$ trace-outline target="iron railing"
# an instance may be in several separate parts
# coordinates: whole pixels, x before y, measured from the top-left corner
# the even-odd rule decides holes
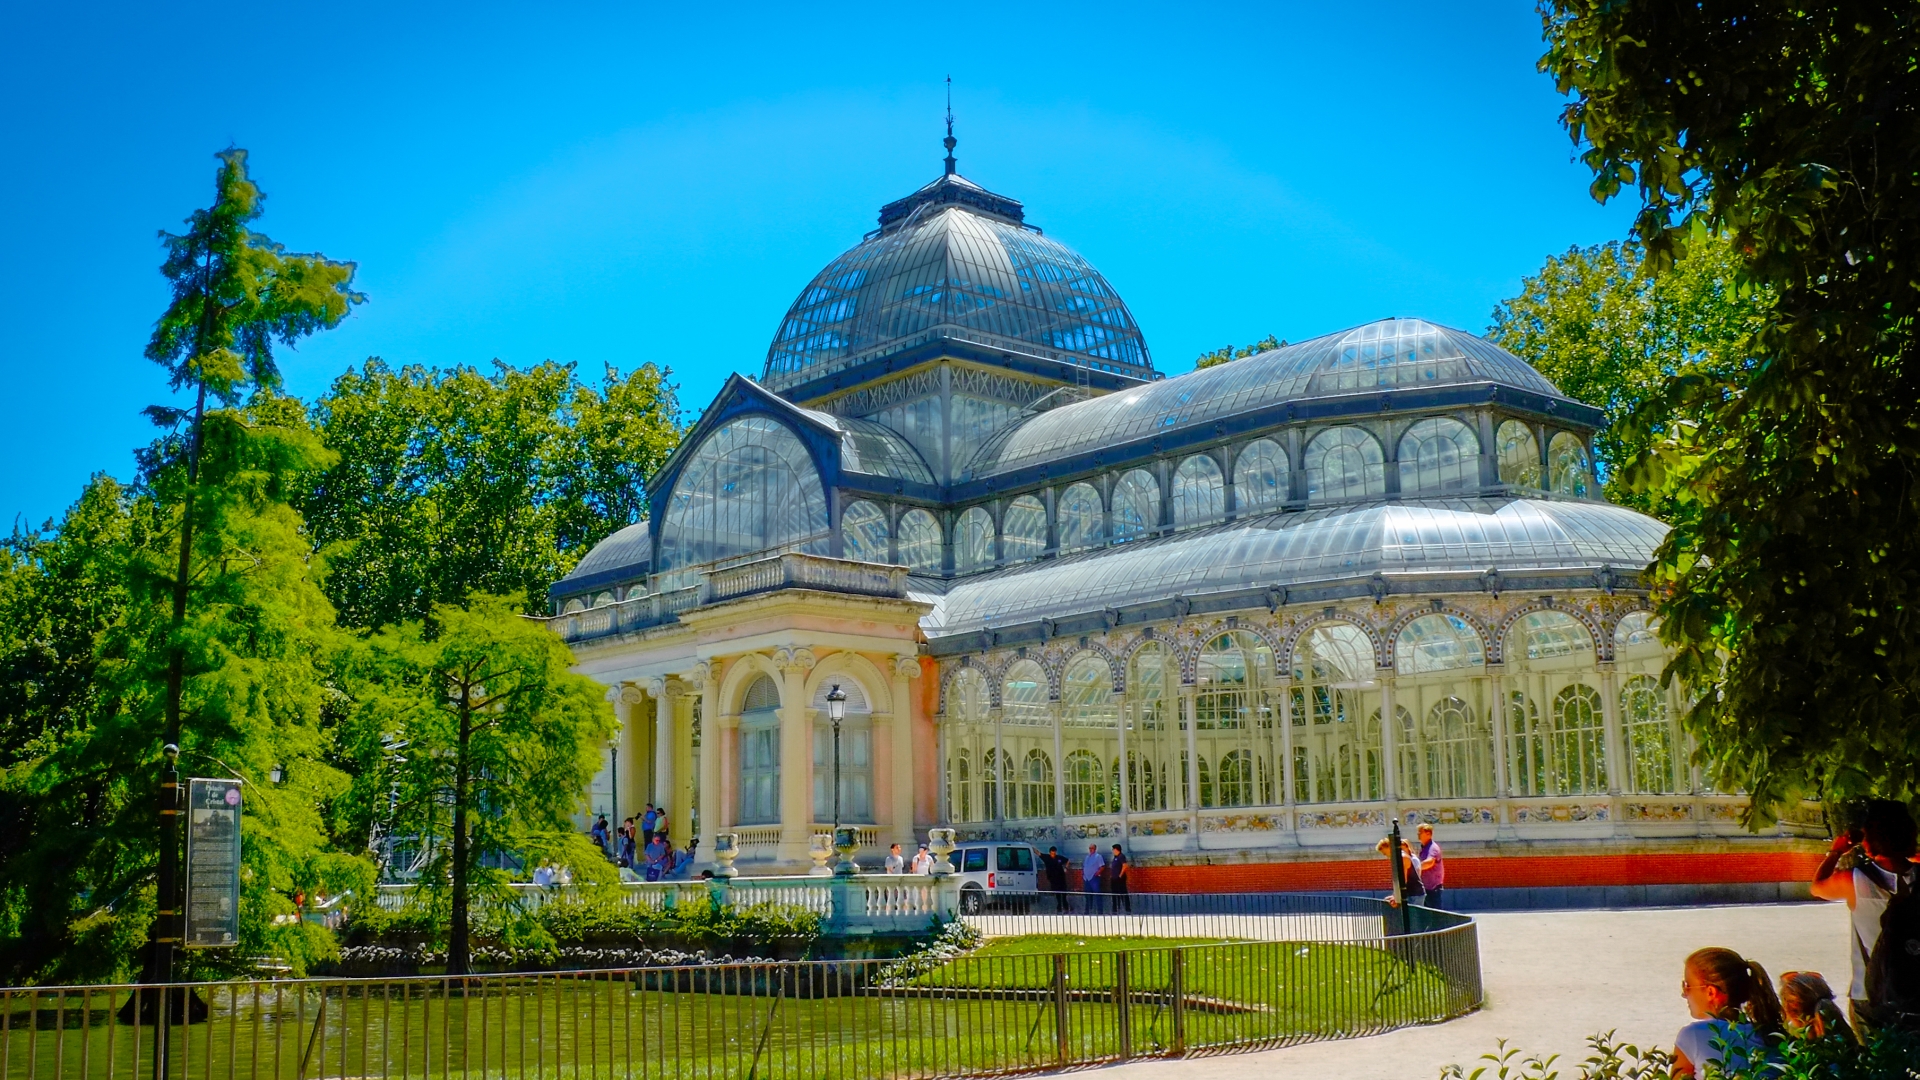
[[[1367,1034],[1459,1016],[1482,1002],[1474,923],[1460,915],[1416,912],[1403,933],[1400,912],[1363,897],[1251,898],[1229,910],[1176,910],[1182,901],[1135,896],[1136,912],[983,912],[968,921],[1020,920],[1011,932],[1073,937],[1003,940],[954,959],[805,961],[394,979],[316,979],[191,984],[167,991],[123,986],[0,989],[0,1077],[88,1080],[307,1080],[354,1077],[623,1077],[712,1080],[973,1076]],[[1152,920],[1219,920],[1181,923],[1175,939],[1106,949],[1088,936],[1134,935]],[[1187,943],[1210,935],[1246,939],[1211,944]]]

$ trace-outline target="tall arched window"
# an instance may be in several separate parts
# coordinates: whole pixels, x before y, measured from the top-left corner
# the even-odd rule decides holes
[[[1212,808],[1218,805],[1213,771],[1207,758],[1202,754],[1197,760],[1197,778],[1199,798],[1198,806],[1205,808]],[[1188,754],[1184,750],[1180,756],[1184,773],[1188,760]]]
[[[1505,420],[1496,429],[1499,481],[1504,484],[1537,489],[1542,487],[1539,446],[1531,426],[1518,420]]]
[[[1398,452],[1400,485],[1403,494],[1422,493],[1453,493],[1474,491],[1479,488],[1479,441],[1468,426],[1452,418],[1429,418],[1415,423],[1401,439]]]
[[[957,672],[948,687],[945,704],[945,738],[954,763],[950,778],[949,804],[957,822],[997,818],[997,790],[984,791],[979,799],[974,795],[972,763],[992,754],[995,741],[990,719],[990,686],[978,669],[967,667]],[[982,817],[972,816],[977,808]]]
[[[1296,800],[1300,802],[1340,802],[1381,799],[1381,737],[1377,721],[1369,722],[1369,699],[1377,696],[1373,645],[1365,633],[1349,623],[1334,621],[1314,626],[1294,644],[1292,710],[1294,730]]]
[[[1112,728],[1117,724],[1119,707],[1113,696],[1111,670],[1104,659],[1089,653],[1080,656],[1067,666],[1064,675],[1061,701],[1063,720],[1068,725],[1079,727]]]
[[[1091,484],[1077,483],[1065,488],[1057,498],[1057,533],[1059,550],[1063,554],[1100,546],[1104,541],[1104,508],[1098,492]]]
[[[1414,619],[1399,634],[1395,644],[1395,663],[1397,674],[1406,675],[1479,667],[1484,664],[1484,647],[1477,632],[1461,618],[1447,614],[1431,614]]]
[[[741,825],[772,824],[780,821],[780,789],[779,690],[773,678],[761,674],[748,688],[743,701],[739,727],[740,769],[737,820]]]
[[[1570,433],[1562,432],[1555,435],[1550,442],[1548,460],[1552,492],[1577,497],[1586,497],[1592,484],[1591,468],[1586,450],[1579,439]]]
[[[977,820],[973,815],[970,755],[969,751],[961,750],[951,755],[949,761],[949,813],[952,820],[958,822],[969,822]]]
[[[1195,710],[1196,736],[1203,757],[1245,762],[1247,785],[1243,793],[1246,800],[1257,799],[1255,780],[1264,776],[1270,789],[1274,746],[1273,716],[1277,704],[1272,693],[1274,662],[1270,646],[1255,634],[1236,630],[1220,634],[1207,643],[1196,662]],[[1222,805],[1250,805],[1250,802],[1227,802],[1230,778],[1223,765],[1215,786]]]
[[[1557,789],[1554,794],[1606,794],[1607,778],[1604,750],[1602,703],[1598,691],[1587,685],[1577,683],[1562,688],[1553,702],[1553,729],[1549,736],[1548,757],[1551,784]]]
[[[1067,815],[1074,816],[1110,813],[1113,808],[1109,806],[1105,769],[1101,759],[1088,749],[1078,749],[1069,753],[1066,758],[1065,790]]]
[[[941,530],[937,519],[926,510],[916,508],[907,511],[898,521],[897,558],[915,574],[937,575],[942,572]]]
[[[1009,502],[1003,517],[1002,540],[1003,559],[1008,563],[1023,562],[1039,558],[1046,548],[1046,515],[1044,506],[1039,499],[1031,495],[1022,495]]]
[[[1285,451],[1272,439],[1258,439],[1244,447],[1235,461],[1234,482],[1236,513],[1241,515],[1280,508],[1290,497],[1290,472]]]
[[[1678,774],[1680,738],[1669,710],[1666,695],[1655,678],[1641,674],[1627,679],[1621,690],[1621,718],[1627,744],[1626,749],[1630,791],[1642,794],[1672,794],[1686,789]]]
[[[1010,667],[1002,690],[1002,717],[1005,724],[1052,727],[1048,709],[1048,680],[1042,668],[1032,660],[1019,660]]]
[[[845,557],[852,560],[874,563],[889,563],[889,538],[886,517],[883,511],[873,503],[865,500],[854,500],[843,507],[841,523],[843,550]]]
[[[1160,526],[1160,492],[1158,483],[1150,473],[1136,469],[1123,474],[1114,485],[1112,500],[1112,540],[1121,542],[1147,535]]]
[[[970,508],[961,515],[956,524],[954,538],[955,573],[966,574],[990,568],[994,565],[994,530],[991,516],[985,508],[977,506]]]
[[[1367,432],[1357,427],[1343,426],[1328,429],[1315,436],[1303,453],[1307,484],[1307,499],[1313,501],[1377,496],[1385,493],[1383,454],[1379,443]]]
[[[834,754],[832,726],[828,718],[826,697],[831,686],[838,685],[846,696],[844,717],[840,726],[839,797],[839,819],[843,822],[873,822],[871,710],[867,693],[857,682],[845,677],[821,683],[811,705],[813,764],[813,812],[817,821],[834,821]]]
[[[1006,817],[1014,816],[1011,795],[1012,776],[1010,763],[1002,760],[1003,756],[997,748],[988,748],[983,756],[982,784],[983,797],[982,806],[983,820],[999,820]]]
[[[1129,758],[1129,805],[1136,810],[1163,810],[1185,806],[1184,771],[1177,775],[1174,766],[1179,748],[1184,748],[1184,736],[1175,720],[1174,688],[1178,681],[1177,665],[1157,641],[1144,645],[1133,657],[1128,678],[1130,719]]]
[[[1411,714],[1406,715],[1400,761],[1402,797],[1424,799],[1485,798],[1493,795],[1492,731],[1485,718],[1460,697],[1449,695],[1435,702],[1422,716],[1416,728]]]
[[[1508,731],[1508,774],[1513,795],[1532,797],[1553,794],[1547,757],[1547,731],[1535,701],[1523,690],[1513,690],[1508,693],[1506,720]]]
[[[1127,754],[1128,774],[1128,797],[1130,809],[1137,812],[1147,812],[1164,809],[1164,783],[1156,784],[1155,769],[1152,758],[1130,749]]]
[[[1175,471],[1172,492],[1172,510],[1176,529],[1212,523],[1223,519],[1225,509],[1224,478],[1218,465],[1210,455],[1198,454],[1184,459]]]
[[[768,550],[789,549],[825,553],[828,531],[826,500],[820,477],[804,445],[788,428],[771,418],[747,416],[723,424],[692,452],[669,494],[660,538],[663,570]]]
[[[1217,806],[1234,807],[1255,805],[1257,798],[1254,773],[1254,757],[1251,751],[1243,749],[1228,752],[1222,757],[1216,777]]]
[[[1020,816],[1028,819],[1050,817],[1055,814],[1054,769],[1051,756],[1038,747],[1028,750],[1022,766],[1019,782]]]

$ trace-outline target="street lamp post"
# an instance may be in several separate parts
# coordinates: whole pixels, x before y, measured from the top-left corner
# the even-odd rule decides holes
[[[857,866],[852,862],[850,846],[842,836],[841,819],[841,732],[847,697],[838,683],[832,684],[825,698],[832,734],[832,785],[832,829],[833,845],[841,857],[834,867],[836,874],[849,874],[857,871]]]

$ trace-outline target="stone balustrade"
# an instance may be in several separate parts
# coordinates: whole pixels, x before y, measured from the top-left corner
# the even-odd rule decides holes
[[[544,620],[563,640],[572,643],[619,635],[673,622],[686,610],[762,593],[797,588],[878,597],[905,598],[908,569],[902,566],[886,566],[791,552],[695,572],[692,584],[684,584],[685,574],[675,575],[674,581],[658,580],[653,583],[667,587],[625,600],[561,614]]]

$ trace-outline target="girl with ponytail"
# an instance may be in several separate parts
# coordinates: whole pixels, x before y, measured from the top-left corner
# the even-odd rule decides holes
[[[1684,966],[1682,993],[1695,1020],[1678,1032],[1672,1075],[1677,1078],[1698,1077],[1708,1062],[1717,1062],[1728,1072],[1743,1069],[1766,1056],[1769,1040],[1782,1032],[1782,1010],[1769,977],[1761,965],[1725,948],[1704,948],[1689,955]]]

